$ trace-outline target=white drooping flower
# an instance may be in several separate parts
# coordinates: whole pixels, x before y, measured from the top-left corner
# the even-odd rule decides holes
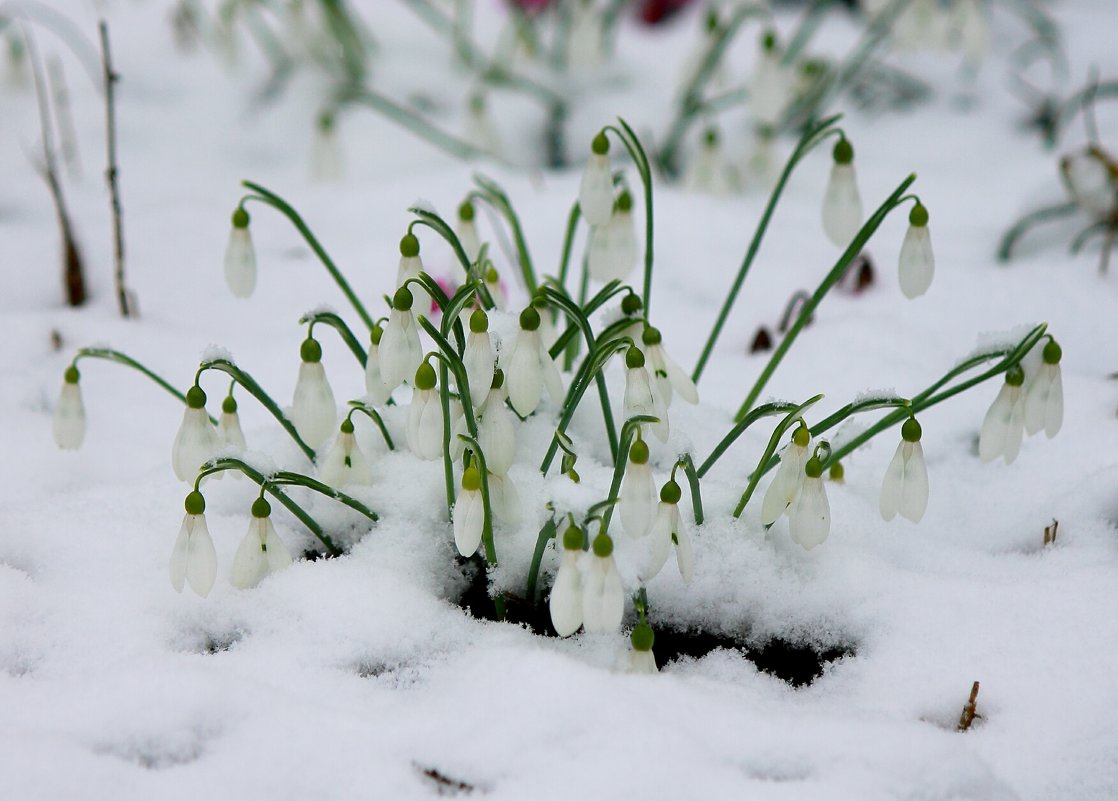
[[[1012,463],[1018,455],[1023,436],[1025,423],[1024,372],[1018,364],[1006,370],[1006,380],[986,415],[981,430],[979,444],[979,454],[982,461],[987,462],[992,461],[1000,456],[1004,457],[1006,464]]]
[[[276,531],[270,517],[270,504],[261,496],[253,503],[251,511],[252,517],[248,530],[235,555],[232,570],[232,584],[241,589],[252,588],[266,577],[291,565],[293,561],[290,552]]]
[[[910,225],[905,235],[899,257],[899,284],[904,295],[909,299],[913,299],[925,293],[933,280],[935,265],[928,226],[928,212],[922,204],[916,203],[909,215]]]
[[[614,206],[613,181],[609,161],[609,140],[604,132],[599,132],[592,141],[590,154],[581,179],[579,194],[579,203],[581,214],[591,226],[604,226],[609,222]]]
[[[488,316],[484,310],[476,308],[471,315],[469,323],[470,332],[467,336],[462,358],[467,377],[470,397],[475,408],[480,407],[485,401],[492,387],[495,365],[495,354],[488,328]]]
[[[228,287],[235,297],[246,298],[251,295],[255,287],[257,275],[256,257],[249,227],[249,214],[239,206],[232,215],[232,225],[224,257],[224,272]]]
[[[62,449],[75,450],[80,447],[84,439],[86,428],[85,412],[80,387],[80,375],[76,367],[72,365],[65,371],[63,384],[54,411],[52,423],[53,436],[57,446]]]
[[[381,378],[385,386],[392,390],[413,377],[423,358],[419,337],[418,326],[412,311],[414,299],[412,292],[406,287],[399,287],[393,299],[393,307],[379,345],[379,366]]]
[[[484,284],[492,299],[495,308],[501,311],[507,310],[508,300],[504,285],[501,281],[498,272],[491,261],[486,258],[484,267],[483,278]]]
[[[658,670],[653,652],[654,634],[650,626],[643,622],[634,627],[630,635],[631,648],[628,654],[628,672],[639,674],[656,674]]]
[[[715,196],[724,196],[732,193],[733,187],[729,166],[724,157],[721,145],[721,139],[716,129],[710,128],[705,133],[700,147],[690,160],[684,180],[685,187],[690,191]]]
[[[434,368],[428,362],[422,362],[416,371],[413,394],[409,408],[406,435],[409,448],[418,458],[430,461],[440,459],[443,455],[443,421],[441,404],[439,393],[435,390],[436,376]]]
[[[194,386],[186,394],[187,406],[172,448],[172,466],[176,476],[180,481],[193,482],[201,466],[213,457],[220,445],[218,435],[205,410],[206,394],[200,387]]]
[[[412,308],[418,309],[420,313],[427,313],[432,307],[431,296],[418,280],[421,272],[425,272],[420,252],[420,246],[418,238],[413,233],[408,233],[401,239],[399,247],[400,256],[395,287],[403,287],[408,280],[414,281],[407,286],[413,297]]]
[[[926,510],[929,493],[928,476],[921,443],[921,428],[915,418],[909,418],[902,427],[902,439],[890,464],[885,473],[880,496],[879,509],[885,521],[891,521],[898,512],[913,523],[919,523]]]
[[[854,151],[848,140],[842,137],[833,149],[833,165],[825,192],[822,209],[822,219],[825,232],[831,241],[838,247],[847,248],[861,228],[863,217],[863,211],[853,163]]]
[[[247,442],[240,423],[237,404],[231,393],[222,401],[222,409],[217,428],[218,437],[221,445],[242,452],[247,451]],[[233,476],[240,477],[243,475],[238,471],[233,471]]]
[[[516,420],[505,404],[506,395],[503,371],[494,371],[493,386],[479,412],[478,424],[478,442],[485,456],[487,469],[498,476],[506,476],[513,462],[516,448]]]
[[[372,472],[368,460],[356,442],[353,423],[348,417],[342,423],[335,441],[319,463],[319,476],[324,483],[337,487],[343,487],[349,485],[368,485],[372,483]]]
[[[341,149],[335,129],[335,119],[332,113],[327,112],[320,115],[317,123],[312,152],[311,174],[313,179],[320,181],[337,181],[343,176],[343,159]]]
[[[322,349],[317,341],[309,337],[301,345],[301,363],[293,397],[291,420],[297,432],[310,448],[316,449],[326,441],[335,428],[337,417],[337,407],[334,395],[321,362]]]
[[[481,479],[477,468],[472,465],[463,472],[462,489],[453,508],[453,528],[456,547],[462,556],[469,557],[476,553],[481,543],[484,524],[484,504],[481,489]]]
[[[640,538],[648,534],[656,511],[657,497],[651,467],[648,463],[649,451],[647,444],[638,437],[630,446],[628,460],[619,493],[618,511],[623,529],[631,538]]]
[[[777,124],[790,98],[792,79],[788,69],[782,63],[782,54],[777,44],[775,33],[767,30],[763,35],[750,86],[750,107],[755,119],[764,126],[773,126]]]
[[[464,130],[464,140],[477,149],[487,154],[501,154],[503,147],[492,116],[489,112],[489,105],[485,94],[479,91],[474,93],[469,97]]]
[[[804,479],[804,467],[810,455],[810,434],[806,426],[801,423],[780,456],[780,463],[776,475],[768,487],[762,503],[761,522],[767,526],[773,524],[789,507],[795,500],[799,493]]]
[[[584,536],[583,531],[573,524],[566,529],[560,540],[560,565],[555,577],[548,602],[552,624],[559,636],[568,636],[576,632],[583,623],[583,589],[580,565],[584,555],[582,548]]]
[[[625,189],[618,198],[607,224],[591,227],[587,250],[587,264],[590,277],[605,284],[613,280],[623,280],[631,274],[637,262],[637,249],[635,225],[632,213],[632,195]]]
[[[1061,427],[1063,418],[1063,393],[1060,363],[1062,356],[1062,349],[1051,337],[1042,351],[1042,361],[1035,376],[1027,389],[1024,406],[1024,417],[1025,429],[1030,436],[1043,429],[1049,438],[1054,437]]]
[[[172,585],[176,591],[181,592],[187,582],[199,596],[206,597],[212,588],[217,574],[217,555],[204,515],[205,501],[200,492],[192,491],[186,498],[186,514],[173,548],[170,563],[170,576]]]
[[[472,203],[468,200],[459,205],[458,212],[458,220],[456,234],[467,257],[471,264],[477,261],[481,248],[481,242],[475,220],[476,212]]]
[[[682,521],[678,506],[681,495],[681,490],[677,482],[671,479],[662,487],[656,516],[649,531],[650,549],[646,566],[641,572],[641,581],[648,581],[655,577],[663,569],[674,543],[676,551],[677,566],[684,581],[689,582],[693,575],[693,555],[689,535]]]
[[[625,354],[626,376],[623,409],[625,420],[637,415],[649,415],[657,418],[658,422],[647,424],[661,442],[666,442],[669,435],[669,427],[667,413],[659,393],[653,391],[648,372],[645,366],[645,356],[639,348],[631,345]]]
[[[697,77],[710,50],[721,34],[721,27],[717,7],[710,7],[703,20],[703,29],[701,38],[685,59],[678,78],[679,82],[677,99],[682,100],[686,91]],[[728,70],[724,59],[719,59],[712,69],[705,84],[713,90],[720,91],[726,88],[728,80]]]
[[[487,480],[489,488],[491,508],[495,517],[509,525],[518,525],[521,520],[521,503],[519,493],[510,475],[501,476],[494,473],[488,473]]]
[[[380,406],[386,404],[390,397],[393,388],[388,386],[383,378],[380,363],[380,345],[385,330],[380,324],[375,324],[371,332],[370,343],[366,361],[365,376],[365,383],[367,395],[374,405]]]
[[[804,470],[805,476],[799,493],[789,509],[789,530],[792,541],[809,550],[824,542],[829,534],[830,516],[829,504],[822,478],[822,466],[820,460],[814,456],[807,460]]]
[[[652,379],[654,392],[658,393],[664,408],[668,409],[676,393],[689,404],[696,404],[699,398],[696,386],[692,380],[663,348],[661,331],[651,326],[646,326],[641,336],[642,347]]]
[[[526,417],[536,410],[545,387],[555,403],[563,402],[563,389],[557,366],[544,345],[539,332],[541,319],[538,312],[530,306],[520,314],[520,329],[507,352],[503,352],[500,359],[508,392],[508,396],[514,410],[522,417]]]
[[[568,64],[573,70],[580,71],[590,70],[600,65],[603,58],[603,26],[601,13],[590,0],[580,0],[573,7],[568,36]]]
[[[587,633],[607,633],[617,631],[620,626],[624,611],[624,594],[620,577],[613,556],[613,543],[608,534],[603,531],[598,534],[593,543],[588,566],[582,578],[583,585],[582,602],[583,624]]]

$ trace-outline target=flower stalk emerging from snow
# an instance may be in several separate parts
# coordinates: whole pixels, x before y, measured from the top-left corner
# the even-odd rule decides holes
[[[909,213],[910,224],[903,241],[899,259],[899,282],[902,292],[907,298],[912,299],[924,294],[930,286],[934,275],[935,263],[928,227],[929,216],[926,208],[918,201]]]
[[[243,207],[238,206],[232,214],[232,225],[224,259],[224,271],[227,284],[234,297],[243,298],[251,296],[256,284],[257,269],[255,252],[249,227],[250,217]]]
[[[278,535],[270,518],[271,506],[262,496],[252,503],[251,512],[252,518],[247,532],[235,555],[232,570],[232,584],[242,590],[253,587],[267,576],[291,565],[292,559],[290,552]]]
[[[176,476],[181,481],[188,482],[193,481],[199,468],[214,455],[219,446],[218,435],[205,410],[207,395],[199,386],[195,385],[186,394],[186,409],[172,448],[172,466]]]
[[[833,151],[833,164],[829,180],[825,191],[822,210],[823,227],[829,239],[838,247],[846,248],[858,232],[863,220],[863,212],[861,199],[857,184],[853,161],[855,152],[849,141],[843,135],[835,145]]]
[[[913,523],[919,523],[927,508],[929,492],[928,476],[921,443],[922,428],[915,418],[911,418],[903,424],[901,431],[902,439],[885,474],[881,491],[879,506],[882,517],[890,522],[898,512]]]
[[[639,674],[656,674],[658,670],[653,652],[654,639],[654,633],[652,629],[647,623],[643,621],[634,627],[630,635],[631,648],[628,657],[628,672]]]
[[[291,419],[300,437],[312,448],[316,449],[325,442],[334,429],[337,417],[337,408],[334,395],[321,363],[322,351],[320,344],[310,336],[301,345],[300,352],[301,362],[293,398]]]
[[[80,374],[77,368],[72,365],[64,372],[64,380],[54,412],[52,424],[53,435],[57,446],[62,449],[73,450],[79,449],[85,437],[86,421],[80,386]]]
[[[204,497],[196,490],[187,495],[185,503],[185,516],[173,548],[170,563],[170,575],[172,586],[181,593],[186,582],[201,597],[207,597],[216,579],[217,565],[216,551],[206,523]]]

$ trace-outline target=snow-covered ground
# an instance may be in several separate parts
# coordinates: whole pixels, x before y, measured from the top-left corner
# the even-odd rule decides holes
[[[76,59],[65,56],[83,170],[65,184],[91,279],[91,303],[76,311],[62,306],[56,224],[45,187],[33,169],[39,130],[30,87],[5,87],[0,173],[2,407],[6,421],[0,472],[0,792],[6,798],[422,798],[463,791],[494,798],[1107,799],[1118,797],[1118,622],[1118,452],[1116,279],[1097,273],[1097,240],[1077,257],[1066,253],[1073,227],[1056,224],[1032,234],[1008,267],[994,259],[999,234],[1024,211],[1062,199],[1057,157],[1084,144],[1076,123],[1055,153],[1019,125],[1027,109],[1007,91],[1008,53],[1025,39],[1020,22],[996,2],[991,55],[973,85],[959,75],[957,56],[902,56],[893,60],[937,85],[929,103],[899,115],[847,115],[865,207],[872,210],[910,173],[930,216],[938,273],[926,296],[906,302],[894,267],[907,221],[896,212],[870,243],[878,282],[860,297],[837,291],[827,298],[763,394],[799,400],[824,392],[811,423],[871,388],[914,394],[966,356],[984,334],[1045,321],[1064,349],[1065,424],[1056,438],[1030,437],[1011,466],[978,460],[977,431],[1002,382],[999,377],[921,415],[932,495],[923,522],[881,521],[877,496],[899,434],[889,431],[845,461],[845,484],[828,484],[833,525],[826,543],[808,552],[790,542],[785,519],[766,532],[759,519],[761,489],[739,521],[730,515],[772,427],[752,428],[702,481],[707,523],[693,527],[686,485],[682,510],[693,535],[695,578],[685,585],[672,564],[647,586],[654,628],[702,630],[756,647],[772,639],[848,651],[809,686],[793,687],[729,648],[668,663],[656,677],[624,673],[632,606],[622,633],[557,639],[469,615],[456,603],[468,583],[457,566],[439,462],[419,462],[403,447],[407,402],[385,412],[399,449],[389,454],[360,420],[357,439],[373,455],[374,485],[354,492],[381,515],[374,528],[320,498],[307,507],[350,547],[342,558],[298,561],[252,590],[234,589],[229,574],[256,489],[246,480],[204,485],[220,570],[208,599],[172,590],[167,567],[187,492],[168,460],[183,407],[137,373],[94,359],[80,363],[89,432],[77,453],[54,448],[50,422],[62,375],[76,347],[107,342],[187,388],[207,347],[224,346],[282,403],[292,397],[305,311],[325,303],[361,323],[285,219],[260,205],[250,206],[261,275],[251,301],[230,297],[221,270],[230,217],[245,177],[280,192],[300,211],[373,311],[394,288],[399,241],[418,197],[450,216],[479,168],[503,183],[520,214],[539,273],[553,273],[579,174],[458,163],[366,109],[343,110],[337,125],[347,167],[340,183],[310,180],[313,121],[328,91],[320,74],[302,72],[273,104],[256,99],[268,72],[250,47],[231,71],[213,52],[177,53],[165,3],[54,1],[93,40],[98,12],[109,20],[121,83],[118,116],[129,282],[140,302],[140,320],[120,320],[112,291],[110,218],[103,186],[102,104]],[[820,204],[831,161],[822,147],[797,170],[701,384],[701,405],[673,404],[670,444],[650,443],[658,483],[680,452],[706,458],[768,358],[747,350],[758,325],[774,326],[793,291],[814,288],[838,254],[820,228]],[[693,365],[766,201],[765,191],[714,199],[657,183],[652,319],[680,364]],[[582,484],[537,470],[557,418],[551,401],[521,427],[513,475],[523,502],[523,523],[497,526],[498,586],[520,594],[546,501],[579,514],[607,494],[612,468],[592,391],[571,427]],[[617,62],[585,81],[568,130],[576,158],[600,126],[622,115],[645,137],[665,130],[676,71],[697,38],[698,9],[659,29],[624,23]],[[381,40],[374,85],[400,99],[423,93],[440,125],[459,129],[468,84],[443,44],[396,3],[354,2]],[[1051,2],[1069,46],[1069,92],[1090,76],[1118,77],[1113,0]],[[531,102],[496,93],[491,104],[511,161],[535,156],[543,117]],[[313,469],[263,409],[242,392],[240,409],[251,448],[296,471]],[[322,330],[323,361],[339,401],[364,395],[363,375],[338,337]],[[295,555],[316,545],[309,532],[275,505],[278,531]],[[421,232],[428,270],[448,277],[456,269],[448,248]],[[843,53],[856,31],[839,13],[819,38],[820,47]],[[744,77],[757,41],[755,24],[738,39],[730,61]],[[723,121],[727,148],[743,154],[749,142],[740,113]],[[1099,101],[1101,142],[1118,150],[1118,116]],[[975,679],[980,717],[966,734],[954,730]],[[511,265],[499,263],[518,311],[527,300]],[[479,0],[479,28],[492,34],[497,3]],[[618,417],[624,377],[616,365],[607,374]],[[516,316],[493,314],[493,330],[511,335]],[[207,375],[212,412],[227,385]],[[36,27],[43,51],[64,52],[57,39]],[[617,537],[629,591],[635,589],[622,535]],[[1057,543],[1043,547],[1043,529],[1058,519]],[[548,550],[544,586],[560,561]]]

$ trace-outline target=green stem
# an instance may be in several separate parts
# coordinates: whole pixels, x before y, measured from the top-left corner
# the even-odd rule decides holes
[[[630,291],[628,287],[615,280],[608,283],[589,301],[581,307],[583,315],[588,318],[611,298],[623,291]],[[571,339],[577,336],[580,330],[577,323],[572,322],[568,327],[556,340],[549,350],[552,358],[556,358],[563,353]]]
[[[818,145],[839,131],[836,125],[842,115],[835,115],[822,121],[804,134],[786,163],[781,175],[770,195],[769,200],[759,221],[742,263],[725,299],[692,374],[692,381],[698,383],[744,281],[752,265],[787,182],[798,163]]]
[[[783,338],[744,401],[736,416],[739,420],[747,414],[801,331],[813,314],[816,308],[829,291],[839,280],[890,212],[903,201],[904,193],[915,179],[914,173],[904,180],[865,223],[833,267],[817,288],[810,299],[803,305],[797,318],[788,332]]]
[[[311,311],[303,315],[299,320],[299,324],[309,324],[308,337],[313,331],[314,324],[324,324],[336,330],[364,370],[367,363],[367,353],[343,319],[334,312],[324,311]]]
[[[196,373],[195,381],[196,385],[205,370],[217,370],[225,373],[235,380],[250,394],[254,396],[272,415],[280,424],[312,463],[315,461],[315,451],[301,437],[293,424],[286,416],[276,402],[263,389],[252,376],[235,365],[231,360],[221,358],[202,361]]]
[[[481,485],[481,490],[483,505],[483,520],[482,541],[487,563],[490,569],[496,569],[498,563],[493,532],[491,500],[487,466],[484,454],[475,436],[458,435],[468,445],[478,462]],[[493,596],[494,603],[498,619],[503,619],[505,612],[503,599],[499,594]]]
[[[558,282],[565,290],[569,267],[574,238],[581,215],[580,205],[576,199],[569,214],[562,247],[558,273]]]
[[[741,435],[747,429],[754,423],[765,417],[781,414],[795,413],[791,420],[798,419],[806,410],[824,397],[820,394],[799,405],[785,402],[776,402],[763,405],[753,410],[740,422],[736,423],[697,470],[697,477],[704,477],[718,460]]]
[[[348,403],[352,407],[346,419],[351,419],[354,412],[359,411],[369,417],[378,428],[387,447],[391,451],[395,450],[393,441],[379,412],[374,408],[360,401],[352,400]]]
[[[997,255],[1000,261],[1007,261],[1011,258],[1013,248],[1029,229],[1041,223],[1069,216],[1075,213],[1079,207],[1075,202],[1067,202],[1041,208],[1026,215],[1018,220],[1003,236],[999,244]]]
[[[76,367],[79,360],[83,358],[94,358],[101,359],[126,366],[136,370],[147,377],[186,406],[186,395],[175,387],[165,379],[128,355],[114,349],[97,347],[83,347],[77,351],[70,364]],[[216,426],[218,421],[213,416],[209,416],[210,421]]]
[[[759,466],[764,465],[768,466],[773,459],[781,437],[790,425],[801,419],[804,411],[819,400],[823,396],[816,396],[793,409],[778,423],[771,436],[764,452],[758,463],[759,467],[753,471],[746,487],[732,516],[739,518],[755,490],[760,478],[764,471]]]
[[[702,525],[705,519],[704,511],[701,497],[699,476],[694,465],[692,457],[689,453],[684,453],[677,462],[677,466],[682,467],[689,483],[695,521],[695,525]]]
[[[245,180],[241,184],[255,194],[246,195],[240,202],[241,206],[252,199],[270,206],[286,216],[299,232],[370,330],[373,328],[373,320],[341,272],[300,215],[294,208],[278,195],[256,183]]]
[[[496,182],[483,175],[475,173],[473,177],[475,182],[482,190],[479,196],[484,199],[504,217],[512,233],[515,243],[523,282],[530,296],[536,293],[537,281],[527,244],[519,218],[506,193]]]
[[[547,545],[557,535],[557,526],[553,515],[545,522],[538,535],[529,570],[526,588],[526,596],[531,603],[536,605],[539,601],[538,592],[538,580],[543,558]]]

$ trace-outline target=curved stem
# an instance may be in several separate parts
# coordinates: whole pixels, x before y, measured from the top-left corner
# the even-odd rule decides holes
[[[338,286],[370,330],[373,328],[373,320],[350,286],[348,282],[298,212],[281,197],[262,186],[253,182],[245,180],[241,185],[257,194],[246,195],[241,201],[242,206],[250,200],[261,202],[281,212],[293,224],[333,278]]]
[[[379,412],[374,408],[360,401],[352,400],[348,403],[352,407],[346,419],[351,419],[353,412],[360,411],[369,417],[378,428],[387,447],[391,451],[395,450],[393,441]]]
[[[577,230],[578,222],[581,216],[580,205],[576,199],[570,211],[563,240],[558,273],[558,282],[565,290],[569,268],[570,258],[572,250],[574,237]]]
[[[557,525],[553,514],[545,523],[538,534],[528,574],[526,589],[526,596],[531,604],[539,603],[538,592],[538,578],[547,544],[557,535]]]
[[[698,383],[744,281],[752,265],[776,207],[791,175],[798,163],[810,152],[828,138],[840,131],[836,126],[842,115],[834,115],[814,126],[803,135],[787,162],[770,196],[739,269],[729,290],[693,371],[692,380]]]
[[[704,477],[719,459],[740,436],[747,429],[754,423],[765,417],[780,414],[794,413],[793,421],[801,416],[805,411],[825,396],[819,394],[799,405],[785,402],[776,402],[763,405],[753,410],[741,421],[735,424],[727,434],[718,444],[697,470],[697,477]]]
[[[705,519],[704,511],[701,497],[699,476],[694,465],[692,457],[689,453],[684,453],[677,462],[677,467],[682,467],[689,483],[695,521],[696,525],[702,525]]]
[[[186,406],[186,396],[168,381],[125,353],[110,348],[92,347],[83,347],[78,350],[70,363],[75,367],[81,358],[94,358],[101,359],[129,367],[141,373],[181,402]],[[210,421],[216,426],[218,422],[215,417],[209,416]]]
[[[1011,258],[1013,249],[1017,243],[1029,229],[1039,224],[1069,216],[1078,210],[1078,205],[1074,202],[1067,202],[1041,208],[1027,214],[1021,218],[1003,235],[998,247],[997,256],[1000,261],[1007,261]]]
[[[744,401],[736,416],[740,419],[750,410],[774,372],[821,301],[842,276],[890,212],[902,202],[900,198],[915,179],[914,174],[906,178],[871,216],[851,242],[810,298],[803,306],[794,324],[783,338]]]
[[[269,478],[270,483],[291,486],[301,486],[335,500],[353,509],[375,523],[380,519],[377,513],[353,497],[309,476],[290,471],[278,471]]]
[[[208,370],[217,370],[225,373],[235,380],[250,394],[254,396],[272,415],[276,419],[311,462],[315,461],[315,451],[301,438],[294,425],[286,416],[275,401],[268,395],[252,376],[238,367],[228,359],[220,358],[202,361],[198,369],[195,378],[196,384],[202,373]]]
[[[754,470],[750,477],[747,485],[733,513],[734,518],[739,518],[755,490],[758,482],[770,463],[773,459],[781,437],[790,425],[801,419],[804,411],[822,397],[816,396],[790,411],[780,422],[774,430],[763,454],[758,463],[758,468]],[[760,468],[764,465],[765,469]]]
[[[334,312],[324,311],[311,311],[300,317],[299,324],[310,324],[309,336],[315,324],[324,324],[336,330],[364,370],[367,363],[367,353],[343,319]]]
[[[538,288],[534,269],[527,244],[519,218],[506,193],[495,181],[483,175],[475,173],[473,179],[482,191],[479,195],[504,217],[512,233],[515,242],[522,279],[529,295],[534,294]]]
[[[583,316],[588,318],[611,298],[623,291],[628,291],[628,287],[617,280],[613,280],[605,285],[597,294],[581,307]],[[570,341],[579,333],[579,325],[573,321],[568,327],[556,340],[549,350],[550,355],[555,358],[562,354]],[[565,289],[559,288],[564,293]]]

